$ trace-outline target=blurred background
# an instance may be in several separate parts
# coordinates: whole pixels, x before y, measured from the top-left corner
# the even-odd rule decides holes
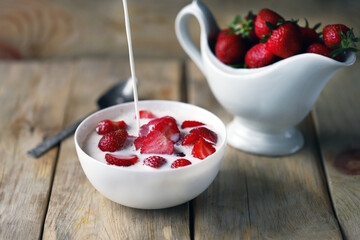
[[[106,56],[127,57],[127,50],[122,1],[116,0],[0,0],[0,59],[31,59]],[[256,14],[260,9],[267,7],[277,12],[286,19],[300,19],[300,25],[304,25],[304,18],[308,19],[310,26],[314,26],[318,21],[322,23],[320,30],[327,24],[342,23],[353,28],[356,36],[360,37],[360,0],[238,0],[203,0],[213,13],[221,28],[225,28],[237,14],[245,16],[250,9]],[[185,54],[179,45],[174,32],[174,20],[180,9],[191,2],[190,0],[128,0],[133,39],[134,54],[138,57],[153,58],[184,58]],[[199,27],[193,18],[190,23],[192,36],[197,40]]]

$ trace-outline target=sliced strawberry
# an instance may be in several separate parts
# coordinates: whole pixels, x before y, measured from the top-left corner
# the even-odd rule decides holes
[[[200,138],[195,144],[192,151],[192,154],[195,158],[204,159],[215,152],[216,150],[210,142],[208,142],[202,138]]]
[[[169,139],[173,142],[175,143],[176,142],[180,139],[180,132],[177,126],[176,120],[174,118],[170,117],[165,117],[160,120],[162,121],[157,122],[154,127],[153,130],[156,130],[161,132]]]
[[[155,118],[155,116],[151,111],[145,110],[140,110],[139,113],[141,119],[146,118]]]
[[[170,120],[176,122],[176,121],[173,117],[169,116],[166,116],[162,117],[153,119],[150,121],[149,121],[148,125],[151,126],[151,125],[155,125],[162,121],[168,121]]]
[[[103,151],[113,152],[121,149],[124,145],[126,141],[128,135],[126,131],[127,130],[121,129],[114,131],[107,134],[102,137],[99,142],[98,147]]]
[[[158,156],[151,156],[145,159],[143,164],[150,167],[154,168],[158,168],[162,166],[162,165],[166,163],[166,159],[162,157]]]
[[[147,124],[145,124],[141,126],[139,130],[139,136],[146,136],[149,132],[150,126]]]
[[[175,168],[184,167],[192,164],[189,160],[185,159],[179,159],[175,160],[171,165],[171,168]]]
[[[104,120],[99,122],[96,128],[96,132],[101,135],[104,135],[113,131],[120,129],[126,129],[127,126],[125,122],[123,121],[118,121]]]
[[[188,121],[184,121],[181,126],[182,129],[187,128],[195,127],[205,125],[204,123],[198,121],[194,121],[186,120]]]
[[[130,166],[134,164],[138,161],[138,157],[135,155],[121,155],[109,154],[108,152],[105,156],[106,161],[111,165],[124,166]]]
[[[201,136],[197,133],[190,133],[186,135],[185,135],[183,139],[182,140],[181,145],[185,146],[186,145],[191,145],[195,144],[195,143]]]
[[[205,127],[200,127],[191,130],[190,133],[197,134],[205,139],[210,141],[211,142],[216,143],[217,141],[217,134],[211,130]]]
[[[145,140],[146,136],[140,136],[136,138],[134,142],[134,145],[136,150],[140,149],[142,145],[144,140]]]
[[[144,140],[140,150],[141,154],[173,154],[174,152],[174,146],[173,142],[166,137],[162,132],[155,130],[153,130],[148,134]]]

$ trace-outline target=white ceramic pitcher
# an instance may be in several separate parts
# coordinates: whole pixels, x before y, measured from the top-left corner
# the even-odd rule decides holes
[[[210,47],[214,42],[219,31],[217,24],[208,8],[201,1],[193,1],[178,13],[175,24],[176,35],[181,45],[185,51],[196,64],[205,76],[213,93],[222,106],[235,116],[232,122],[227,126],[228,136],[228,143],[234,147],[251,153],[274,156],[291,154],[297,151],[303,146],[304,142],[302,135],[294,126],[301,122],[311,110],[320,93],[328,81],[342,67],[352,65],[357,58],[353,52],[346,54],[344,63],[316,54],[306,53],[293,56],[265,67],[254,69],[238,69],[227,66],[217,59]],[[200,51],[194,44],[189,34],[188,25],[189,16],[195,16],[199,22],[201,31],[200,40]]]

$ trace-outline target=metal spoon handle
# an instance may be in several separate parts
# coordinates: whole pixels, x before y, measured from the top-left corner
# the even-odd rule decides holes
[[[58,144],[63,140],[73,134],[77,128],[80,124],[85,118],[84,118],[64,129],[60,132],[53,136],[45,140],[45,141],[34,148],[28,151],[27,154],[33,157],[37,158],[39,157]]]

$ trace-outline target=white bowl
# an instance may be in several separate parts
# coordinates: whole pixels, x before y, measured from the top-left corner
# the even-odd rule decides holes
[[[135,208],[146,209],[157,209],[175,206],[186,202],[194,198],[203,192],[212,182],[219,171],[226,147],[226,129],[222,121],[212,113],[202,108],[192,105],[184,103],[171,101],[157,101],[139,101],[139,109],[146,109],[151,111],[158,109],[168,109],[170,117],[174,112],[183,114],[193,120],[203,121],[213,126],[219,138],[216,152],[198,163],[184,167],[175,169],[165,169],[157,171],[149,171],[145,169],[133,169],[130,167],[121,167],[110,165],[95,159],[90,156],[83,150],[83,146],[89,134],[94,131],[97,125],[101,120],[108,119],[117,119],[123,113],[134,111],[134,102],[117,105],[97,112],[85,119],[79,126],[75,133],[74,137],[77,154],[84,172],[91,183],[100,193],[109,199],[122,205]]]

